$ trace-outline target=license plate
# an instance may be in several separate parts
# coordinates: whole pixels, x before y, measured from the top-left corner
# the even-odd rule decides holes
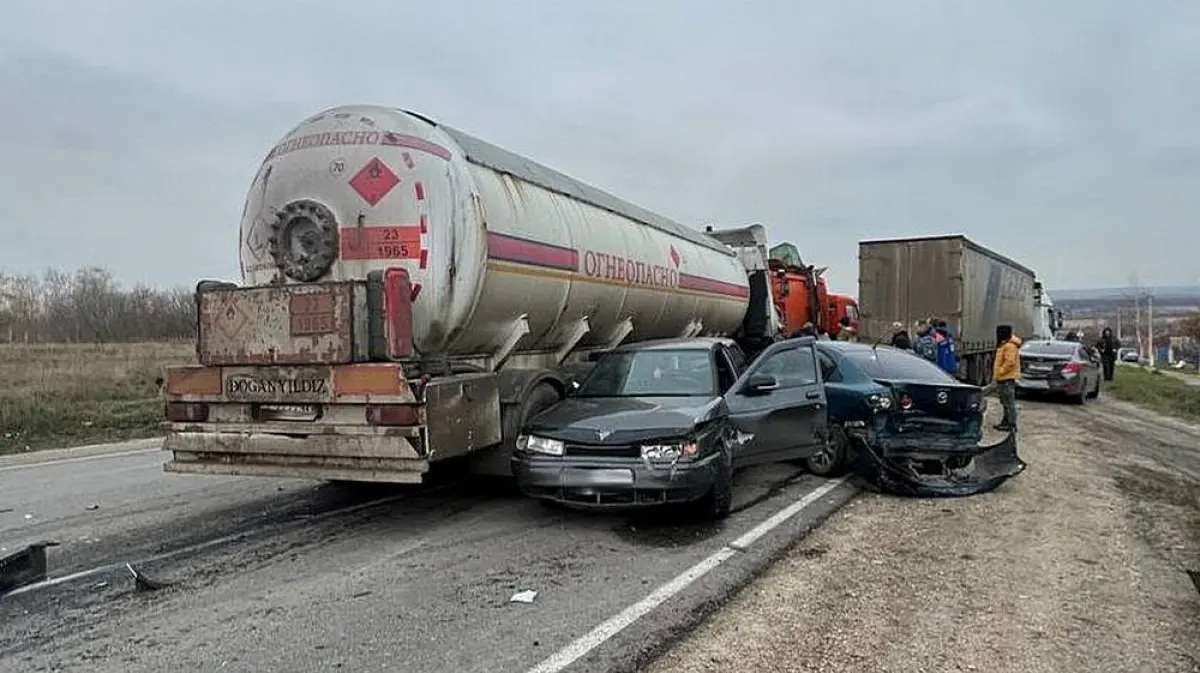
[[[562,485],[568,487],[632,487],[634,483],[633,471],[629,469],[593,469],[565,468],[561,476]]]
[[[1050,365],[1032,364],[1028,366],[1028,371],[1047,372],[1052,371],[1053,367]]]
[[[265,404],[259,406],[259,416],[261,421],[315,421],[319,414],[319,408],[315,405],[299,405]]]
[[[1032,388],[1039,388],[1044,389],[1049,387],[1048,381],[1038,380],[1033,380],[1023,379],[1020,383],[1021,387]]]

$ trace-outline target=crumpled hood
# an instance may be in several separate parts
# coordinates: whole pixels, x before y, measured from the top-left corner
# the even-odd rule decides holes
[[[591,444],[625,445],[651,439],[683,436],[689,434],[697,424],[712,417],[720,406],[721,398],[691,397],[581,398],[567,398],[536,416],[526,424],[524,432],[563,441]]]

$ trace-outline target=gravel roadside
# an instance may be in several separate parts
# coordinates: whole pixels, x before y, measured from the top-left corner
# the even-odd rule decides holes
[[[964,499],[912,500],[865,494],[842,510],[721,611],[659,659],[649,670],[659,673],[742,670],[763,672],[966,671],[996,672],[1152,671],[1156,673],[1200,671],[1200,595],[1185,570],[1200,571],[1200,485],[1193,470],[1166,469],[1153,451],[1142,452],[1144,421],[1115,424],[1111,416],[1130,409],[1103,401],[1086,409],[1022,402],[1021,454],[1031,467],[996,493]],[[1158,426],[1155,435],[1157,451],[1200,464],[1200,434]]]

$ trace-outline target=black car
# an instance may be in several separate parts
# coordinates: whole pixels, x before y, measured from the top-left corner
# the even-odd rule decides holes
[[[1024,342],[1019,349],[1021,374],[1016,384],[1017,391],[1023,395],[1036,394],[1053,394],[1063,396],[1079,405],[1098,397],[1101,389],[1102,367],[1098,353],[1093,349],[1078,342],[1053,340],[1039,340]]]
[[[710,338],[676,339],[637,343],[604,353],[570,396],[529,420],[520,437],[511,464],[520,491],[537,499],[588,506],[637,506],[695,502],[700,513],[717,519],[728,514],[731,505],[733,471],[757,463],[801,459],[819,467],[828,448],[825,395],[815,358],[813,337],[805,337],[772,344],[747,367],[742,353],[731,340]]]
[[[827,397],[833,459],[843,461],[847,455],[858,458],[859,475],[891,492],[913,495],[963,495],[989,490],[1023,469],[1012,435],[994,447],[980,446],[986,402],[983,389],[959,381],[928,361],[906,350],[849,342],[819,342],[816,348]]]

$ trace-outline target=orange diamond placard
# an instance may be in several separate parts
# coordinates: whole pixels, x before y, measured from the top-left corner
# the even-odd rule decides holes
[[[400,182],[400,178],[381,160],[377,157],[372,159],[349,180],[350,187],[366,201],[369,205],[374,206],[380,201]]]

